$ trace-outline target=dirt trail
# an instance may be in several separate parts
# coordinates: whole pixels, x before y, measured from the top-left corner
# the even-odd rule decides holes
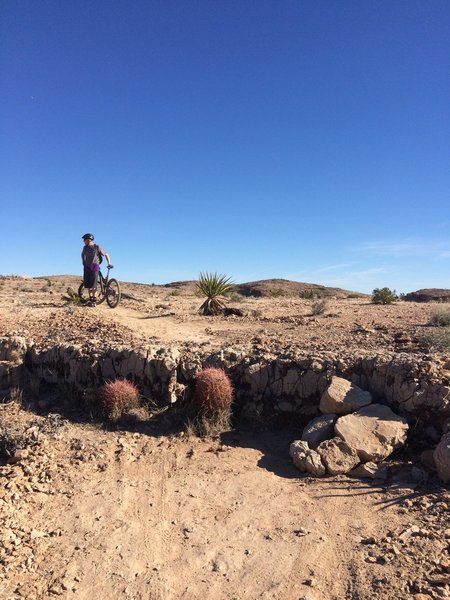
[[[382,595],[373,596],[358,583],[358,595],[349,595],[350,565],[355,561],[361,563],[361,539],[373,535],[381,536],[388,526],[406,527],[407,521],[395,505],[381,511],[377,503],[385,497],[381,489],[361,485],[345,478],[334,478],[323,481],[302,480],[288,459],[286,435],[265,433],[256,434],[229,433],[222,442],[182,437],[157,437],[132,432],[105,432],[91,427],[69,424],[56,438],[33,451],[28,459],[29,469],[49,473],[52,485],[24,494],[22,487],[14,518],[16,532],[26,524],[31,528],[29,545],[33,550],[32,564],[7,571],[5,582],[11,598],[49,598],[55,596],[85,600],[126,598],[138,600],[207,599],[231,600],[276,599],[338,600],[344,598],[390,598]]]

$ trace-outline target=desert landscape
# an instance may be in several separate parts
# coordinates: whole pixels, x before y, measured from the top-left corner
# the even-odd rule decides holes
[[[4,276],[0,278],[0,399],[1,464],[0,469],[0,598],[118,598],[157,600],[210,598],[225,600],[278,599],[307,600],[431,599],[450,597],[450,489],[434,468],[433,451],[450,426],[450,350],[447,327],[436,326],[436,315],[450,310],[449,290],[431,290],[387,305],[373,304],[369,295],[312,284],[273,280],[236,285],[227,306],[229,314],[205,317],[197,312],[202,302],[194,282],[176,282],[163,286],[121,282],[122,298],[118,308],[88,307],[66,299],[68,287],[76,291],[81,280],[74,276]],[[290,455],[291,444],[301,438],[304,426],[319,413],[319,400],[333,376],[352,380],[403,417],[408,428],[407,440],[381,463],[383,469],[363,477],[340,474],[317,477],[296,467]],[[204,365],[219,366],[229,372],[236,390],[233,425],[217,435],[199,437],[187,428],[182,407],[190,399],[197,371]],[[135,379],[145,401],[141,409],[112,424],[97,417],[92,409],[97,386],[114,376]],[[259,385],[265,368],[269,374],[264,389]]]

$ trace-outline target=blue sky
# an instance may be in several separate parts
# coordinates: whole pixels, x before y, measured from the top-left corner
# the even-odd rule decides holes
[[[122,280],[159,283],[196,278],[200,271],[221,271],[239,282],[278,277],[369,292],[383,286],[405,292],[424,287],[450,287],[450,60],[450,3],[446,0],[144,0],[3,0],[0,5],[0,195],[3,247],[0,257],[0,273],[39,275],[81,273],[81,234],[92,231],[112,257],[115,276]]]

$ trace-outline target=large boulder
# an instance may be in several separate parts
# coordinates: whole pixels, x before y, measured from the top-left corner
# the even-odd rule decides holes
[[[437,446],[435,450],[433,455],[434,461],[439,477],[446,483],[450,482],[450,433],[445,433],[440,442]]]
[[[319,444],[334,437],[334,426],[338,416],[337,414],[328,414],[326,415],[320,415],[309,422],[303,430],[301,440],[306,441],[311,449],[316,449]]]
[[[369,404],[372,402],[372,395],[367,391],[362,390],[360,387],[341,377],[334,376],[329,386],[323,393],[321,397],[319,406],[320,410],[323,414],[334,413],[340,415],[352,413]]]
[[[387,405],[373,404],[363,408],[356,412],[339,418],[335,426],[336,434],[341,438],[351,447],[355,449],[362,462],[374,461],[379,462],[391,454],[394,449],[403,445],[406,439],[408,428],[406,420],[395,414]]]
[[[324,441],[318,446],[317,451],[321,458],[322,462],[325,466],[329,475],[345,474],[352,470],[355,466],[359,464],[360,460],[357,452],[339,437],[332,438],[334,439]]]

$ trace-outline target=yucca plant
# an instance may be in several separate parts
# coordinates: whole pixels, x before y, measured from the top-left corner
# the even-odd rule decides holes
[[[230,281],[230,278],[220,274],[214,273],[200,273],[199,279],[196,285],[201,295],[206,297],[206,299],[201,306],[199,310],[203,315],[216,315],[222,313],[224,309],[224,299],[232,293],[234,283]]]

